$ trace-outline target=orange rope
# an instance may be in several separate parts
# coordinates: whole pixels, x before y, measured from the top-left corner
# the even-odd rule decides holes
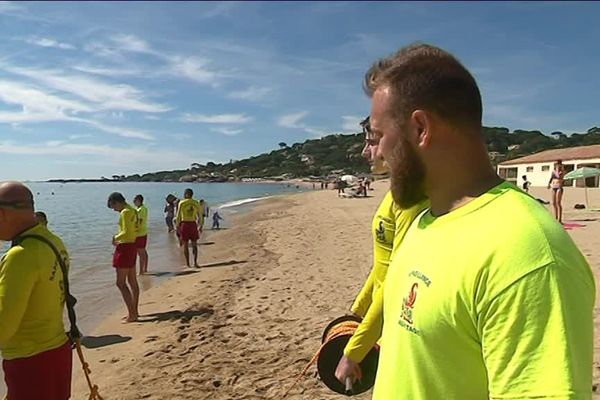
[[[285,393],[282,398],[286,398],[291,391],[299,382],[304,376],[308,370],[317,360],[321,352],[325,345],[329,342],[341,336],[348,335],[352,336],[358,327],[359,323],[355,321],[345,321],[338,324],[331,328],[328,333],[324,342],[312,358],[293,383]]]
[[[81,342],[80,338],[75,339],[76,350],[82,365],[82,367],[88,386],[90,390],[90,395],[88,400],[104,400],[99,393],[98,385],[93,385],[90,378],[91,370],[88,363],[85,361],[82,348],[81,347]]]

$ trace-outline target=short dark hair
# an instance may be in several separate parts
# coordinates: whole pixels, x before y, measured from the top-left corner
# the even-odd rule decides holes
[[[40,219],[46,222],[48,222],[47,217],[45,213],[41,211],[36,211],[35,214],[36,218]]]
[[[144,197],[140,194],[139,194],[134,197],[134,202],[138,200],[141,202],[139,203],[143,203],[144,199]]]
[[[528,176],[524,175],[523,174],[522,179],[526,180],[528,178],[526,177]]]
[[[451,54],[437,47],[426,44],[416,43],[400,49],[393,55],[376,61],[367,72],[363,83],[365,92],[371,97],[378,88],[387,87],[391,88],[393,117],[402,125],[414,110],[421,109],[435,113],[436,115],[458,127],[464,127],[481,129],[482,123],[482,104],[480,91],[474,78],[466,68]]]
[[[189,195],[191,198],[193,195],[193,190],[190,188],[186,188],[184,192],[184,196]]]
[[[109,195],[107,203],[107,207],[111,208],[112,204],[115,203],[126,203],[126,199],[125,198],[121,193],[117,192],[114,192]]]

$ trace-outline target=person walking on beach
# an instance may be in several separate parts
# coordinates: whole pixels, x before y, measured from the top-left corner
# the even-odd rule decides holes
[[[143,204],[144,200],[143,195],[139,194],[134,197],[134,204],[137,208],[137,234],[135,242],[139,259],[139,275],[146,274],[148,271],[148,254],[146,249],[147,245],[148,219],[148,208]]]
[[[202,211],[199,202],[193,199],[193,190],[188,188],[184,192],[184,199],[179,202],[176,219],[176,224],[180,239],[180,244],[183,248],[184,255],[188,268],[190,267],[189,250],[189,243],[191,243],[194,261],[193,268],[199,268],[197,261],[198,252],[197,241],[199,238],[199,232],[201,229],[199,226],[200,221],[202,221],[201,216]]]
[[[523,181],[522,188],[526,193],[529,193],[530,185],[531,187],[531,182],[529,181],[528,180],[526,175],[523,175],[522,177]]]
[[[169,194],[166,198],[166,203],[164,209],[165,217],[165,221],[168,228],[168,232],[170,233],[174,231],[174,224],[176,205],[176,199],[175,195]]]
[[[220,224],[219,220],[223,220],[223,218],[219,215],[218,211],[214,211],[213,216],[213,217],[212,229],[220,229]]]
[[[116,270],[116,285],[120,291],[127,308],[128,314],[124,319],[125,322],[136,322],[139,316],[138,308],[139,298],[139,288],[136,275],[136,265],[137,251],[136,244],[137,230],[136,226],[138,217],[135,209],[127,203],[123,195],[118,192],[110,193],[107,203],[108,207],[119,213],[119,232],[112,238],[112,243],[115,247],[113,258],[113,266]]]
[[[335,373],[337,379],[345,384],[347,377],[354,381],[362,378],[362,371],[359,365],[380,338],[383,321],[383,287],[393,250],[397,248],[403,239],[406,232],[413,221],[428,205],[428,201],[424,200],[416,205],[403,210],[394,204],[391,191],[388,191],[377,209],[371,225],[373,246],[373,259],[371,272],[351,307],[351,312],[363,319],[343,350],[343,355],[337,366]],[[375,174],[383,174],[388,172],[388,165],[378,151],[379,137],[373,134],[370,128],[369,116],[361,124],[365,138],[365,145],[361,155],[368,160],[371,167],[371,172]]]
[[[564,167],[561,160],[557,160],[555,164],[554,169],[551,174],[550,179],[548,183],[548,189],[552,189],[552,202],[556,219],[562,224],[562,199],[564,191],[563,187],[565,174]]]
[[[406,209],[428,196],[432,207],[416,218],[392,258],[384,284],[382,344],[373,400],[412,399],[478,400],[518,398],[590,399],[592,386],[593,322],[595,283],[589,265],[570,237],[537,201],[498,177],[489,160],[482,132],[482,111],[481,96],[474,78],[454,56],[434,46],[415,43],[375,63],[366,75],[365,88],[372,100],[371,129],[380,138],[378,148],[391,169],[391,189],[395,204]]]
[[[62,270],[53,249],[41,240],[27,239],[26,235],[38,235],[49,241],[58,251],[67,266],[69,262],[67,251],[61,239],[52,233],[42,224],[37,222],[34,207],[33,195],[25,185],[17,182],[0,183],[0,240],[14,242],[12,246],[0,260],[0,350],[3,360],[3,367],[9,400],[67,400],[71,396],[72,349],[63,322],[63,311],[65,299]]]

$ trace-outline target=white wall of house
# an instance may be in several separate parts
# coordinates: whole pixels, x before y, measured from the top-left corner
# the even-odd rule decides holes
[[[509,165],[498,165],[497,170],[498,174],[505,179],[514,183],[521,187],[523,182],[522,176],[526,175],[528,180],[532,183],[532,186],[541,187],[547,186],[554,166],[554,162],[540,162],[538,163],[529,163]],[[567,172],[585,166],[600,168],[600,157],[595,159],[577,160],[563,160],[563,164]],[[581,187],[585,187],[585,183],[583,179],[575,181],[565,181],[565,186]],[[599,187],[599,177],[587,179],[587,187]]]

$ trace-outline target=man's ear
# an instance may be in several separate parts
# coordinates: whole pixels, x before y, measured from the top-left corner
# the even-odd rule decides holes
[[[413,131],[415,135],[415,143],[417,147],[423,148],[428,147],[432,139],[432,121],[430,117],[430,114],[423,110],[415,110],[411,115],[410,122]]]

